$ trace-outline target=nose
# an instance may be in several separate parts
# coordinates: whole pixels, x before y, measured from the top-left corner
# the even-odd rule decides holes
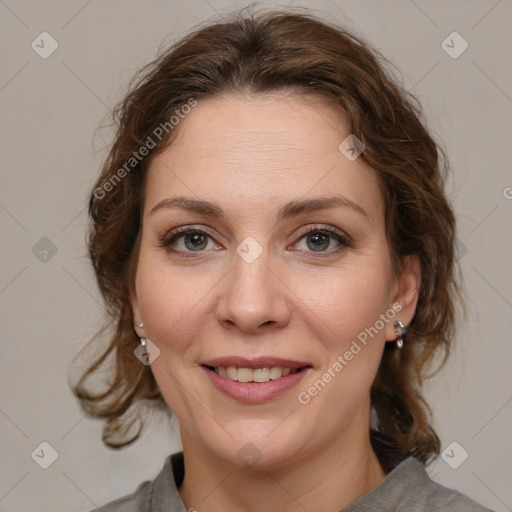
[[[289,289],[278,276],[278,272],[271,268],[265,252],[255,261],[249,263],[236,255],[232,269],[221,282],[220,286],[217,313],[218,322],[224,327],[230,329],[238,329],[246,333],[256,334],[285,327],[290,321],[290,299],[291,293]]]

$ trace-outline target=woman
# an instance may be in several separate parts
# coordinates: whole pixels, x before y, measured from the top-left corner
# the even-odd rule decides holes
[[[141,71],[129,94],[116,109],[119,131],[90,199],[90,255],[114,328],[109,346],[73,389],[89,415],[105,419],[104,442],[116,448],[137,440],[143,424],[142,404],[168,407],[179,421],[183,451],[170,456],[156,480],[142,483],[133,494],[101,508],[105,511],[253,511],[486,510],[468,498],[431,481],[423,467],[441,451],[420,387],[428,366],[439,353],[446,356],[453,338],[458,291],[454,253],[455,218],[443,192],[444,165],[439,148],[423,125],[414,99],[392,80],[381,57],[355,36],[310,16],[275,12],[241,17],[195,31]],[[110,357],[115,358],[113,379],[103,393],[91,392],[86,384]]]

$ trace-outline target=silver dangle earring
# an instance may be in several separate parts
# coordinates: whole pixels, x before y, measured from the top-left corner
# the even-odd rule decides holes
[[[145,338],[140,338],[140,342],[143,349],[143,353],[146,353],[147,351],[147,339]],[[144,325],[142,321],[137,324],[137,327],[142,328],[144,327]]]
[[[405,331],[405,325],[400,321],[395,321],[394,324],[395,334],[397,337],[396,341],[395,341],[397,349],[400,350],[402,349],[404,344],[403,335]]]

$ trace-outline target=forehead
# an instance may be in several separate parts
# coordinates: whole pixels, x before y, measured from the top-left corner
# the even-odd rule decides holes
[[[225,95],[199,100],[197,105],[180,121],[178,134],[172,144],[152,161],[148,172],[145,202],[148,208],[170,195],[185,195],[234,205],[236,200],[245,202],[247,207],[256,206],[267,208],[295,199],[339,193],[360,204],[371,215],[377,216],[382,213],[382,204],[374,170],[361,158],[351,161],[338,148],[350,133],[342,114],[317,95],[300,95],[284,92],[270,94],[253,96]]]
[[[257,170],[264,163],[269,171],[274,167],[288,162],[300,167],[300,158],[309,155],[308,162],[310,157],[316,157],[328,147],[336,149],[343,134],[348,134],[343,117],[327,106],[323,98],[316,95],[300,95],[282,91],[261,95],[243,96],[239,94],[217,96],[199,100],[197,105],[181,122],[175,144],[174,158],[181,158],[192,155],[195,159],[206,159],[226,169],[235,167],[246,168],[250,166]]]

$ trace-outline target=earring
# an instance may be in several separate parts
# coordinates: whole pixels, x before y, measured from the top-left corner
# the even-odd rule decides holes
[[[147,351],[147,339],[145,338],[140,338],[140,342],[143,349],[143,353],[146,353]],[[137,327],[142,328],[143,328],[144,325],[142,321],[137,324]]]
[[[394,324],[395,334],[397,337],[396,341],[395,341],[397,349],[400,350],[402,349],[404,344],[403,335],[405,331],[405,325],[400,321],[395,321]]]

